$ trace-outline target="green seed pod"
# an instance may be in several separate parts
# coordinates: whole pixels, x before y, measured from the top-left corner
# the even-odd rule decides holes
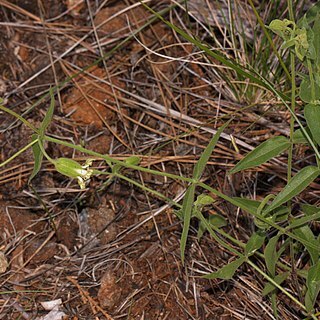
[[[88,159],[85,164],[86,165],[81,165],[76,161],[72,159],[66,158],[60,158],[56,160],[55,159],[54,163],[56,170],[60,173],[64,175],[72,178],[76,178],[78,181],[80,188],[83,189],[85,188],[85,181],[89,179],[93,173],[93,170],[88,168],[92,164],[92,160]]]
[[[72,159],[66,158],[60,158],[54,161],[55,167],[56,170],[60,173],[69,177],[73,178],[82,177],[87,174],[87,170],[82,167],[78,162]]]

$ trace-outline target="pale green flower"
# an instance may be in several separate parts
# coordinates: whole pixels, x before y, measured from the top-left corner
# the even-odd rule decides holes
[[[92,164],[93,160],[91,159],[87,159],[84,165],[79,164],[78,162],[72,159],[66,158],[60,158],[56,160],[55,159],[54,163],[56,170],[60,173],[67,176],[72,178],[76,178],[81,189],[85,189],[85,180],[86,182],[90,178],[93,173],[93,170],[89,168]]]

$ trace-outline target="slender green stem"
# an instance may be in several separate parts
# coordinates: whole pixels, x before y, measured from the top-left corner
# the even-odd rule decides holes
[[[4,162],[0,163],[0,167],[4,166],[10,162],[24,152],[31,147],[36,143],[39,141],[37,139],[31,142],[27,145],[22,148],[12,156],[6,160]]]
[[[247,257],[246,262],[251,266],[259,273],[268,281],[277,288],[290,298],[293,301],[301,308],[306,311],[306,309],[304,305],[299,301],[291,294],[280,285],[277,283],[268,275],[255,264]],[[220,239],[212,229],[216,229],[215,230],[220,233],[221,230],[209,224],[205,218],[200,214],[198,217],[204,224],[212,237],[220,244],[230,251],[231,252],[235,253],[239,258],[244,258],[245,256],[241,253],[233,248],[228,244],[224,242],[221,238]]]
[[[129,164],[106,155],[101,154],[87,149],[78,145],[75,145],[71,143],[61,140],[47,136],[44,136],[44,140],[59,144],[79,151],[100,159],[104,159],[106,161],[110,163],[118,164],[124,167],[149,173],[174,179],[191,183],[197,183],[197,180],[189,178],[164,172],[154,170],[146,168],[139,166]]]
[[[311,59],[307,58],[307,63],[309,75],[310,80],[311,92],[311,98],[312,104],[314,100],[315,102],[315,83],[313,74],[313,70],[312,66]]]
[[[79,151],[98,158],[103,159],[112,163],[119,164],[124,167],[129,168],[140,171],[149,173],[160,176],[164,176],[173,179],[187,182],[196,184],[204,189],[209,191],[232,204],[238,207],[238,202],[233,198],[228,196],[198,180],[168,173],[154,170],[146,168],[139,166],[128,164],[119,160],[114,159],[109,156],[100,154],[77,145],[72,144],[58,139],[47,136],[44,136],[44,140],[45,140],[59,144],[75,149]],[[249,212],[258,219],[270,226],[276,229],[282,233],[304,244],[307,243],[307,245],[318,251],[318,246],[301,238],[290,232],[286,229],[281,227],[274,222],[262,216],[260,216],[253,212]]]
[[[182,207],[181,205],[160,193],[141,184],[121,174],[117,173],[116,173],[113,175],[132,184],[138,187],[143,190],[155,195],[156,196],[161,199],[177,207]]]
[[[293,149],[293,135],[294,131],[295,119],[292,115],[293,112],[295,114],[296,92],[295,70],[295,54],[291,50],[290,55],[290,60],[291,82],[291,111],[292,111],[290,119],[290,140],[291,144],[288,151],[288,158],[287,175],[287,179],[288,183],[291,179],[292,175],[292,171]],[[295,19],[293,11],[292,0],[288,0],[289,18],[292,22]]]
[[[47,159],[47,160],[53,164],[55,164],[55,162],[47,153],[42,143],[42,141],[38,140],[39,147],[41,151]]]
[[[296,98],[296,82],[295,67],[296,69],[295,61],[296,57],[293,51],[290,51],[290,60],[291,82],[291,110],[292,112],[290,116],[290,136],[289,138],[291,143],[288,150],[287,175],[287,183],[289,183],[292,177],[293,148],[294,146],[293,141],[294,127],[295,123],[295,119],[292,115],[292,113],[295,114]],[[301,301],[301,295],[298,282],[297,276],[297,272],[295,266],[295,262],[294,260],[295,256],[293,239],[290,238],[289,248],[290,252],[291,266],[291,273],[292,277],[297,289]],[[292,0],[287,0],[289,16],[289,19],[294,22],[296,17],[294,16]],[[292,208],[292,204],[291,200],[287,202],[287,206],[289,213],[289,221],[293,220],[294,218],[291,213]]]
[[[239,251],[235,249],[219,237],[216,233],[217,232],[221,234],[221,230],[214,226],[208,223],[208,221],[204,218],[202,214],[198,214],[197,217],[204,225],[212,237],[221,245],[226,249],[238,256],[243,258],[243,254],[239,252]],[[226,237],[231,238],[233,239],[230,240],[235,240],[229,235]]]
[[[36,133],[39,134],[39,130],[34,127],[31,123],[15,112],[1,105],[0,106],[0,110],[6,111],[5,112],[10,114],[18,119],[31,129]]]
[[[258,21],[258,22],[262,29],[272,49],[276,55],[280,63],[280,64],[284,71],[288,79],[291,80],[292,75],[290,75],[290,73],[276,47],[273,42],[271,37],[264,23],[256,9],[254,4],[252,0],[248,0],[251,7]]]
[[[249,259],[247,259],[247,263],[251,266],[266,279],[273,285],[281,291],[299,306],[302,310],[306,311],[306,309],[304,305],[299,301],[291,294],[287,291],[280,285],[273,280],[273,279],[257,266]]]

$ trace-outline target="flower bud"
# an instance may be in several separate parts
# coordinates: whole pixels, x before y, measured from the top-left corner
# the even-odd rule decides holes
[[[85,185],[84,181],[88,180],[91,176],[93,172],[93,170],[88,168],[92,163],[92,159],[88,159],[84,165],[79,164],[78,162],[72,159],[66,158],[58,158],[58,159],[54,161],[55,169],[60,173],[66,176],[73,178],[77,178],[79,184],[81,189],[85,189]]]

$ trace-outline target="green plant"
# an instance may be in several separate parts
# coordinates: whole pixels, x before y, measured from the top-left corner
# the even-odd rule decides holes
[[[274,20],[267,27],[283,39],[282,50],[290,49],[292,86],[291,111],[292,117],[291,122],[290,139],[280,136],[269,139],[248,154],[229,172],[232,174],[262,164],[283,152],[288,150],[288,177],[287,185],[276,195],[270,195],[257,206],[255,214],[257,229],[248,242],[245,249],[245,257],[248,257],[249,248],[260,249],[265,243],[264,252],[264,258],[269,276],[280,286],[290,275],[289,271],[281,272],[277,271],[277,263],[288,246],[290,246],[291,257],[294,262],[298,253],[297,249],[301,244],[308,252],[310,259],[308,268],[300,271],[306,272],[304,307],[308,314],[314,318],[313,312],[320,289],[320,262],[319,239],[309,226],[309,221],[316,221],[320,213],[320,209],[313,206],[302,206],[304,216],[300,218],[294,217],[291,213],[291,200],[309,186],[320,174],[318,147],[320,143],[320,133],[319,129],[320,117],[320,105],[319,101],[320,75],[319,65],[320,53],[320,45],[319,20],[320,16],[319,5],[314,6],[297,24],[293,21],[292,2],[288,1],[289,6],[290,20]],[[307,143],[313,148],[318,165],[304,167],[292,177],[292,150],[295,143]],[[299,95],[302,101],[308,104],[304,106],[304,113],[307,124],[307,128],[302,127],[299,121],[300,128],[294,133],[296,89],[295,79],[296,57],[305,67],[308,73],[299,73],[302,80],[299,90]],[[209,276],[223,278],[231,276],[235,271],[246,260],[241,255],[237,260]],[[272,225],[260,221],[261,216],[274,223],[282,222],[286,224],[285,232],[278,229],[276,234],[270,239],[266,239],[266,234],[272,230]],[[269,281],[264,288],[263,295],[271,294],[274,312],[277,316],[276,299],[276,287]],[[299,240],[291,236],[288,232],[298,236]],[[245,206],[241,206],[245,210]]]
[[[319,4],[313,6],[299,22],[295,24],[292,5],[292,1],[288,1],[290,19],[281,20],[277,19],[271,22],[268,28],[281,37],[283,41],[281,50],[290,50],[290,73],[288,77],[291,81],[291,107],[288,103],[289,97],[279,91],[267,80],[257,73],[245,68],[229,58],[225,58],[221,53],[213,51],[204,44],[193,38],[186,32],[175,26],[153,11],[167,25],[207,54],[234,70],[240,77],[245,77],[269,90],[279,98],[290,112],[291,116],[290,125],[290,137],[279,136],[269,139],[252,151],[231,170],[230,174],[260,165],[286,151],[288,152],[288,175],[287,184],[279,194],[267,196],[262,202],[236,198],[231,199],[199,182],[202,171],[208,158],[207,154],[213,152],[214,142],[205,150],[194,170],[193,181],[187,190],[181,210],[184,226],[181,241],[181,256],[183,261],[191,217],[197,217],[218,243],[234,253],[238,258],[218,271],[207,276],[207,278],[230,279],[241,265],[246,262],[261,274],[268,280],[262,295],[271,295],[274,313],[277,317],[276,292],[279,289],[297,303],[305,313],[315,319],[314,308],[320,288],[319,268],[320,264],[319,253],[319,244],[320,238],[315,235],[308,224],[319,217],[320,209],[312,206],[303,207],[303,217],[297,218],[291,213],[291,200],[309,186],[320,174],[318,146],[320,142],[319,76],[320,42],[319,22],[320,8]],[[196,187],[201,187],[208,190],[253,215],[256,226],[256,231],[245,245],[240,245],[245,249],[243,253],[231,248],[229,244],[217,236],[216,232],[220,235],[224,233],[219,227],[209,223],[202,215],[194,199]],[[294,144],[307,143],[313,149],[318,166],[311,165],[303,168],[292,177],[292,156]],[[304,304],[284,289],[282,283],[295,272],[305,280],[305,293]],[[308,104],[303,108],[308,127],[304,128],[295,111],[296,105],[296,57],[305,67],[308,73],[299,73],[302,80],[299,91],[300,99]],[[295,270],[294,265],[295,258],[301,245],[306,249],[310,256],[309,269]],[[249,258],[262,249],[268,275],[259,269]],[[289,248],[292,261],[292,270],[280,267],[279,260],[287,248]],[[233,239],[224,234],[224,238],[236,243]],[[299,129],[294,132],[295,123],[299,125]],[[270,238],[266,235],[271,234],[276,234]],[[280,227],[279,222],[286,227]],[[272,39],[268,36],[272,45]]]

